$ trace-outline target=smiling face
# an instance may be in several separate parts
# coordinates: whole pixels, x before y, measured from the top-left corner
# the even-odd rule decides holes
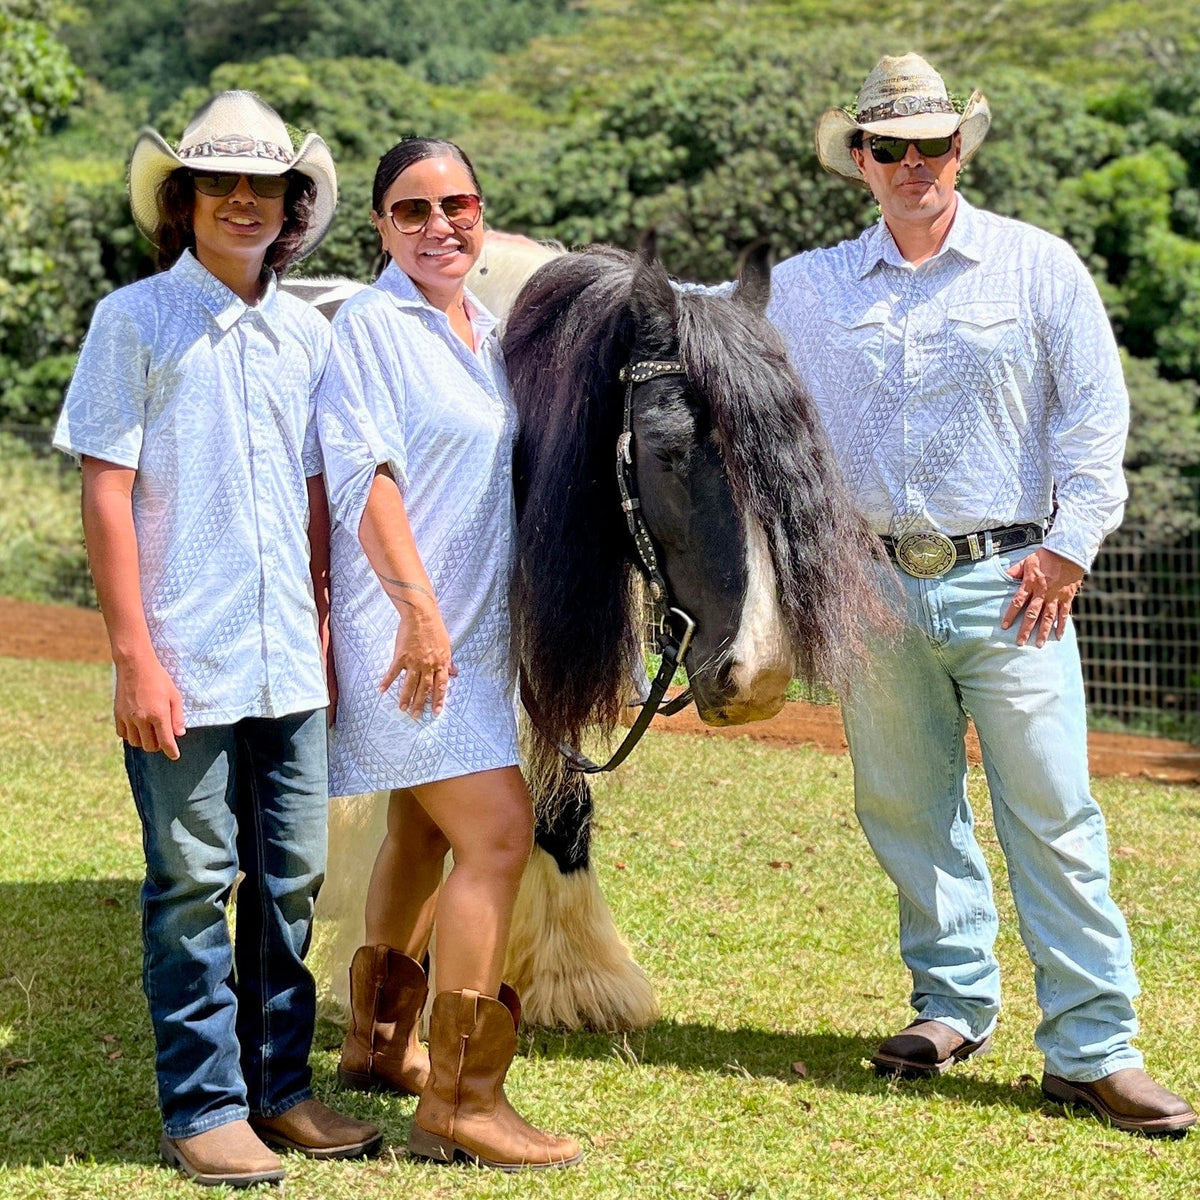
[[[224,196],[209,196],[196,191],[193,200],[192,223],[197,259],[214,275],[237,292],[247,279],[256,279],[261,271],[267,250],[279,236],[284,223],[285,197],[263,198],[254,193],[245,176],[241,176],[232,192]]]
[[[889,224],[904,223],[930,223],[953,208],[957,176],[961,163],[961,135],[955,134],[951,150],[939,158],[923,158],[914,144],[910,144],[902,160],[894,164],[878,163],[868,149],[852,149],[851,153]]]
[[[401,233],[393,224],[390,213],[397,201],[416,198],[437,201],[446,196],[479,192],[468,170],[450,154],[420,160],[401,172],[384,194],[381,211],[371,214],[383,247],[431,303],[446,310],[457,301],[465,279],[483,249],[484,225],[482,218],[471,228],[463,230],[452,226],[436,203],[423,229],[415,233]]]

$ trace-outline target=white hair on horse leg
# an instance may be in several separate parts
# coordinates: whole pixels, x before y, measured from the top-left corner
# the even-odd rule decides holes
[[[563,875],[550,855],[536,846],[523,878],[512,927],[504,976],[521,996],[524,1020],[536,1025],[617,1032],[646,1028],[661,1014],[653,988],[616,929],[591,867]]]
[[[746,517],[746,590],[738,632],[730,650],[733,680],[740,689],[746,688],[748,682],[765,674],[790,676],[792,667],[790,642],[778,599],[778,583],[764,530],[755,518]]]
[[[348,1012],[349,998],[349,966],[355,950],[364,943],[366,898],[370,877],[370,867],[386,834],[389,793],[385,791],[368,794],[330,799],[326,877],[318,896],[315,912],[320,938],[320,950],[310,963],[320,995],[331,998]]]

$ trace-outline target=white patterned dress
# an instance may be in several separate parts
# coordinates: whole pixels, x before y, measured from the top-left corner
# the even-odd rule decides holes
[[[518,763],[514,684],[509,661],[508,589],[516,534],[511,464],[517,417],[510,398],[493,317],[472,300],[477,354],[452,333],[447,316],[428,302],[395,263],[375,283],[346,302],[334,319],[332,350],[318,401],[321,443],[332,510],[332,633],[339,692],[337,719],[330,741],[330,793],[335,796],[417,785]],[[398,684],[381,696],[377,687],[391,660],[399,617],[369,566],[356,533],[376,466],[387,462],[401,489],[410,524],[450,636],[457,675],[450,679],[444,711],[413,718],[398,709]]]

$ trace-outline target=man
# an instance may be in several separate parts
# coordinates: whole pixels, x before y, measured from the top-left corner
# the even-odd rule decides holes
[[[822,114],[815,136],[824,168],[874,192],[883,220],[854,241],[796,256],[775,269],[770,314],[817,402],[849,486],[898,567],[907,610],[903,635],[885,647],[844,700],[844,720],[855,770],[856,810],[872,847],[899,890],[901,952],[912,973],[916,1022],[881,1045],[872,1062],[881,1073],[930,1077],[987,1048],[1000,1006],[995,904],[966,796],[965,732],[969,713],[979,733],[994,813],[1043,1016],[1035,1037],[1045,1059],[1042,1092],[1052,1100],[1087,1106],[1123,1130],[1160,1134],[1181,1132],[1197,1120],[1188,1104],[1150,1079],[1134,1046],[1136,985],[1127,926],[1109,894],[1109,861],[1103,819],[1089,791],[1082,677],[1069,609],[1103,537],[1119,524],[1126,494],[1121,463],[1129,413],[1116,346],[1093,281],[1068,245],[1036,228],[974,209],[955,191],[958,172],[979,148],[989,125],[988,103],[978,91],[957,112],[939,75],[918,55],[882,59],[861,87],[855,117],[838,108]]]
[[[337,1114],[312,1097],[308,1059],[315,1019],[315,986],[303,962],[311,934],[313,905],[324,871],[327,810],[326,687],[313,583],[328,563],[328,519],[315,429],[316,391],[329,349],[329,325],[319,313],[277,289],[277,275],[317,245],[332,220],[337,192],[333,162],[323,141],[312,133],[295,149],[282,119],[251,92],[222,92],[196,113],[175,151],[151,129],[141,134],[130,163],[130,200],[139,229],[159,248],[160,273],[106,296],[95,312],[54,441],[82,461],[84,532],[116,668],[114,718],[143,832],[147,876],[142,891],[145,986],[154,1030],[164,1158],[199,1184],[237,1186],[280,1180],[284,1172],[272,1145],[319,1158],[351,1157],[378,1150],[382,1137],[375,1127]],[[231,942],[225,909],[239,871],[236,943]]]

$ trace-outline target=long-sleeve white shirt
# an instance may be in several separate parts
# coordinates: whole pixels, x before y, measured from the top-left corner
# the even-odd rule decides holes
[[[930,528],[952,536],[1048,517],[1057,501],[1057,515],[1045,546],[1088,569],[1103,538],[1120,523],[1127,494],[1122,467],[1129,404],[1113,335],[1095,284],[1068,243],[1030,225],[975,209],[960,196],[953,224],[940,253],[915,268],[904,260],[883,220],[854,240],[797,255],[774,268],[768,315],[784,337],[795,367],[816,400],[843,475],[875,532],[895,536]]]

